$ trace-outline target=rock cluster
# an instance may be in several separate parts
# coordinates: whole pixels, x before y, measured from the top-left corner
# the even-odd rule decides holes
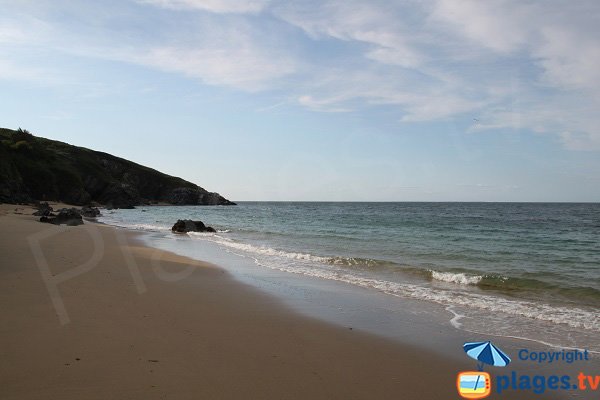
[[[79,210],[75,208],[64,208],[59,210],[56,214],[52,214],[48,216],[43,216],[40,218],[40,222],[50,223],[56,225],[60,225],[65,224],[69,226],[75,226],[83,224],[82,216]]]
[[[52,214],[53,208],[46,202],[42,203],[39,203],[37,206],[38,210],[32,214],[35,216],[50,216],[54,214]]]
[[[40,216],[40,222],[49,223],[56,225],[61,225],[65,224],[69,226],[83,225],[83,217],[91,219],[96,219],[100,214],[99,208],[86,206],[81,209],[73,208],[62,208],[54,213],[53,208],[46,203],[40,203],[38,206],[38,211],[34,212],[33,215]]]
[[[100,211],[98,208],[94,207],[84,206],[80,211],[81,215],[86,218],[94,219],[101,215]]]
[[[179,220],[172,226],[172,231],[177,233],[196,232],[217,232],[213,227],[207,226],[201,221],[185,220]]]

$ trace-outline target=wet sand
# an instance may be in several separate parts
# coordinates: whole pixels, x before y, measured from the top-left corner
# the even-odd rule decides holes
[[[457,399],[455,380],[457,371],[472,369],[472,363],[446,359],[426,349],[402,344],[299,315],[269,296],[236,281],[221,268],[166,252],[144,247],[135,239],[136,233],[88,222],[78,227],[57,227],[37,222],[30,209],[22,206],[0,205],[0,317],[0,397],[4,399],[390,399]],[[512,393],[509,398],[528,398],[527,392],[521,397]]]

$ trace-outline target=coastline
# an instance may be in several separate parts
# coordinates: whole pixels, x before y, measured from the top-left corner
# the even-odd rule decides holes
[[[221,268],[139,245],[129,246],[130,252],[123,252],[115,228],[89,223],[78,227],[58,228],[39,223],[30,215],[15,215],[5,204],[0,221],[0,245],[4,260],[1,272],[3,328],[0,337],[4,347],[0,370],[2,397],[7,399],[40,398],[250,398],[392,398],[404,395],[435,399],[455,397],[454,372],[471,364],[466,359],[463,366],[418,349],[295,314],[268,296],[235,281]],[[69,319],[68,323],[61,325],[28,245],[27,238],[50,229],[56,230],[40,243],[53,277],[86,262],[94,251],[93,234],[103,242],[102,256],[91,270],[57,285]],[[141,295],[126,264],[132,260],[138,266],[144,289]],[[135,233],[122,231],[128,242],[135,243]],[[188,271],[183,279],[172,279],[182,271]],[[157,261],[163,276],[157,278]],[[422,374],[428,379],[414,379]]]
[[[413,331],[413,341],[393,340],[358,329],[301,314],[267,291],[257,289],[239,280],[224,268],[144,245],[143,234],[87,221],[83,226],[58,228],[37,222],[26,209],[22,215],[14,215],[15,206],[1,205],[0,249],[5,261],[1,270],[2,316],[5,323],[0,338],[6,345],[0,365],[0,381],[4,398],[199,398],[376,398],[380,399],[410,396],[424,399],[457,398],[455,383],[457,371],[473,370],[474,364],[466,356],[453,357],[440,351],[441,343],[428,343],[423,338],[437,333],[412,324],[411,320],[400,321]],[[54,279],[97,257],[97,265],[56,284],[69,319],[63,326],[40,273],[30,239],[36,238]],[[505,392],[511,399],[532,398],[529,391]],[[538,398],[553,398],[550,392]],[[540,372],[534,365],[529,373]]]

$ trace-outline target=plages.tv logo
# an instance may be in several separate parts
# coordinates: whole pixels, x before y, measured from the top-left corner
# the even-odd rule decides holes
[[[483,342],[468,342],[463,345],[464,350],[468,356],[478,361],[477,367],[478,371],[466,371],[460,372],[457,376],[456,384],[459,395],[463,398],[470,399],[481,399],[490,395],[491,391],[491,378],[489,373],[483,371],[484,365],[503,367],[509,364],[511,360],[505,353],[489,341]]]

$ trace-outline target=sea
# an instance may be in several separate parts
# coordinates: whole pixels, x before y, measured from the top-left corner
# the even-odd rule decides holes
[[[100,222],[165,238],[176,237],[169,229],[178,218],[200,220],[216,229],[217,233],[190,233],[187,246],[209,245],[251,261],[257,268],[321,281],[336,282],[350,290],[378,293],[391,302],[406,300],[443,309],[448,316],[447,323],[455,329],[473,333],[533,340],[552,346],[586,349],[600,353],[600,203],[582,203],[344,202],[239,202],[238,206],[142,206],[135,209],[104,210]]]

